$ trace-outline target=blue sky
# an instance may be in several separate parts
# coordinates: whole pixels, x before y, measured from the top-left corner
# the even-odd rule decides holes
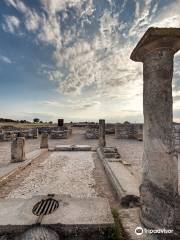
[[[135,46],[148,27],[180,27],[180,1],[160,0],[55,0],[0,0],[0,107],[1,117],[32,120],[35,116],[47,122],[62,117],[67,121],[96,120],[104,117],[107,121],[120,122],[127,120],[134,122],[143,122],[142,105],[142,63],[136,63],[130,60],[129,56]],[[180,54],[176,54],[175,59],[173,85],[174,107],[174,120],[180,121],[180,71],[178,67],[180,63]]]

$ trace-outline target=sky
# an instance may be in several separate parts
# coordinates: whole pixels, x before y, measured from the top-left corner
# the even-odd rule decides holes
[[[71,0],[0,0],[0,117],[16,119],[24,119],[32,121],[33,118],[37,117],[44,121],[55,121],[59,118],[63,118],[67,121],[97,121],[102,117],[108,122],[143,122],[142,88],[143,84],[142,63],[133,62],[130,58],[131,52],[142,36],[149,27],[180,27],[180,0]],[[180,53],[176,53],[174,63],[173,91],[174,103],[174,120],[180,122],[180,68]]]

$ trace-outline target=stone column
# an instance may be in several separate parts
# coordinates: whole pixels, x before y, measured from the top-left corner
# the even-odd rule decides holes
[[[106,146],[105,133],[105,120],[104,119],[100,119],[99,122],[99,146],[101,147],[105,147]]]
[[[180,129],[178,125],[174,127],[174,135],[175,145],[175,149],[177,153],[180,153]]]
[[[20,162],[25,160],[25,138],[21,137],[18,137],[18,138],[12,141],[11,146],[11,163]]]
[[[48,133],[42,133],[41,136],[40,148],[48,148]]]
[[[118,140],[119,136],[119,131],[120,123],[116,123],[115,126],[115,138],[117,138]]]
[[[64,125],[64,119],[58,119],[58,127],[63,127]]]
[[[131,59],[135,61],[143,62],[143,81],[144,85],[143,90],[144,134],[144,150],[142,162],[143,168],[142,183],[140,187],[140,192],[142,204],[140,216],[142,221],[147,227],[154,228],[174,228],[175,224],[175,200],[178,194],[178,166],[177,157],[175,153],[173,138],[173,130],[172,99],[172,87],[173,65],[173,59],[175,52],[179,50],[180,46],[180,29],[172,29],[150,28],[143,37],[131,54]]]

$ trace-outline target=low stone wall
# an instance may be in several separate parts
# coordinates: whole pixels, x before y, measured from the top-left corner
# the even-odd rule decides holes
[[[136,124],[126,123],[120,124],[122,123],[117,123],[115,126],[115,137],[118,139],[133,139],[142,140],[143,138],[143,124]]]
[[[53,128],[55,129],[51,130],[50,134],[50,138],[53,139],[66,139],[72,134],[72,130],[71,128],[63,127],[56,127],[58,128]]]
[[[87,139],[98,139],[99,137],[99,124],[89,124],[89,126],[87,127],[85,135]]]
[[[11,141],[18,137],[25,137],[27,139],[37,139],[38,137],[38,132],[37,128],[27,129],[22,129],[18,128],[20,129],[15,128],[14,130],[12,127],[12,130],[1,130],[0,133],[0,140],[3,141]]]
[[[106,133],[107,134],[115,134],[115,124],[107,123],[106,124],[106,131],[105,129]]]
[[[102,162],[104,166],[107,175],[111,183],[113,188],[115,191],[122,206],[127,207],[125,208],[139,206],[139,185],[137,180],[135,177],[128,169],[121,159],[116,149],[113,151],[113,148],[109,149],[107,148],[101,149],[103,148],[98,148],[97,151],[98,156]]]
[[[67,139],[69,135],[69,134],[68,130],[64,130],[60,131],[51,131],[50,136],[51,139]]]
[[[16,137],[16,133],[13,131],[4,131],[2,134],[2,140],[5,141],[11,141],[15,139]]]

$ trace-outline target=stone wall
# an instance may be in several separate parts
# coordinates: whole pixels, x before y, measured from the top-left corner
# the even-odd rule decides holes
[[[99,137],[99,124],[89,124],[89,126],[87,127],[85,135],[87,139],[98,139]]]
[[[106,133],[107,134],[115,134],[115,124],[107,123],[106,124],[106,131],[105,129]]]
[[[126,122],[122,124],[121,123],[117,123],[115,126],[115,137],[119,139],[135,139],[142,140],[143,136],[143,124],[133,124]]]
[[[51,139],[67,139],[70,134],[69,130],[60,130],[58,131],[51,131],[50,136]]]
[[[27,139],[37,139],[38,137],[38,132],[37,128],[32,128],[34,129],[19,129],[5,130],[1,130],[0,133],[0,140],[3,141],[11,141],[17,138],[18,137],[25,137]]]

